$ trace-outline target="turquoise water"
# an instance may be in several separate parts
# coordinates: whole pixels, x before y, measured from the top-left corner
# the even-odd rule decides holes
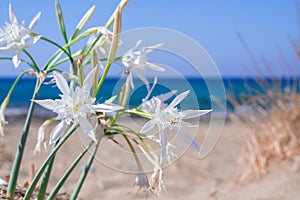
[[[220,84],[220,80],[213,79],[209,79],[205,81],[203,79],[189,78],[185,80],[171,79],[160,79],[152,93],[151,96],[155,96],[173,90],[177,90],[177,94],[189,90],[191,91],[189,96],[184,100],[183,104],[186,109],[211,109],[211,96],[207,84],[209,84],[211,88],[215,88],[214,84]],[[262,86],[264,87],[260,87],[256,80],[248,78],[249,79],[241,78],[224,78],[223,80],[227,96],[232,96],[237,98],[242,95],[256,95],[257,91],[259,91],[263,93],[268,91],[268,89],[277,85],[283,90],[288,90],[291,84],[298,82],[298,80],[280,79],[273,81],[266,79]],[[17,114],[23,110],[29,105],[35,84],[35,79],[25,78],[20,80],[13,93],[8,108],[14,108],[12,112]],[[109,78],[111,79],[106,79],[97,97],[97,102],[102,103],[113,95],[118,95],[120,88],[125,81],[124,79],[118,80],[120,79]],[[140,81],[134,81],[135,87],[132,91],[128,103],[128,107],[134,107],[140,104],[147,94],[147,89]],[[52,99],[59,98],[59,92],[58,88],[48,84],[43,84],[38,95],[38,99]],[[14,78],[0,78],[0,102],[2,102],[14,81]],[[222,91],[213,91],[215,97],[219,95],[224,98]],[[223,102],[222,104],[226,104],[227,109],[231,110],[235,108],[227,102]],[[171,98],[169,102],[173,99]]]

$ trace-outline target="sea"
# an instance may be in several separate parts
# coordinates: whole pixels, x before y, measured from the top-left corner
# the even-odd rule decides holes
[[[267,93],[271,89],[277,87],[281,90],[286,92],[290,91],[294,84],[299,82],[300,79],[290,78],[281,78],[275,79],[265,78],[261,79],[255,78],[226,77],[222,79],[209,78],[204,79],[191,77],[183,79],[163,78],[158,81],[148,98],[149,99],[154,96],[167,93],[171,91],[176,92],[177,95],[187,90],[191,90],[189,94],[181,103],[180,106],[184,109],[212,109],[216,112],[235,112],[235,107],[227,100],[230,98],[238,99],[242,97]],[[23,78],[17,84],[12,94],[8,105],[5,114],[9,116],[25,115],[32,98],[35,82],[35,78]],[[105,80],[97,96],[96,100],[99,104],[114,96],[119,96],[120,91],[126,79],[110,77]],[[150,81],[148,89],[140,80],[135,80],[128,99],[127,108],[133,108],[139,106],[148,94],[149,87],[150,89],[154,85]],[[49,83],[50,79],[47,79],[42,85],[38,93],[37,99],[55,99],[59,98],[60,90],[54,85]],[[16,78],[0,78],[0,103],[4,100],[7,94],[14,82]],[[34,114],[40,117],[48,117],[53,115],[54,113],[37,105]],[[169,103],[174,99],[175,95],[165,102]],[[119,101],[117,97],[116,102]]]

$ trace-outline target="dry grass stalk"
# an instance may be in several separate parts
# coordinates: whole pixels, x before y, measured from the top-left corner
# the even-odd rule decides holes
[[[299,156],[300,148],[300,110],[299,79],[296,66],[299,66],[300,56],[299,50],[300,38],[291,42],[296,58],[296,63],[291,64],[287,60],[281,53],[280,56],[279,72],[283,69],[288,71],[293,77],[282,79],[280,74],[276,76],[270,64],[266,61],[265,57],[261,56],[262,63],[263,67],[257,62],[240,34],[238,34],[242,44],[246,51],[249,55],[255,70],[259,75],[257,79],[254,79],[258,87],[254,88],[246,82],[244,87],[248,90],[248,95],[237,98],[230,98],[229,101],[235,108],[235,113],[230,113],[230,118],[242,127],[242,135],[246,144],[247,150],[247,158],[250,166],[248,171],[241,175],[237,180],[239,182],[243,181],[250,177],[262,175],[266,173],[271,161],[294,161]],[[300,6],[297,5],[298,18],[300,23]],[[268,78],[263,74],[263,70],[267,72]]]
[[[297,84],[291,84],[292,88],[287,91],[275,85],[281,82],[275,79],[271,81],[272,88],[266,92],[262,92],[256,91],[256,95],[251,96],[239,99],[231,98],[230,101],[235,108],[236,114],[231,113],[231,119],[235,122],[241,125],[243,137],[246,144],[248,154],[245,156],[248,158],[250,166],[248,171],[247,171],[239,177],[237,181],[240,182],[250,177],[265,174],[270,163],[270,161],[290,161],[295,159],[299,153],[300,149],[300,97],[297,93]],[[266,87],[266,81],[264,85]]]

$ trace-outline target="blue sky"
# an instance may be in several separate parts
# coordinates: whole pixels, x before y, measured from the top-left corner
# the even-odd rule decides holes
[[[240,33],[246,41],[250,49],[258,60],[260,59],[260,54],[263,54],[270,63],[274,71],[278,71],[277,67],[278,63],[279,48],[292,63],[294,55],[289,41],[289,37],[295,39],[298,35],[298,23],[297,18],[296,5],[294,0],[254,0],[250,1],[230,0],[225,1],[217,0],[190,0],[184,1],[150,0],[131,0],[128,6],[123,13],[123,30],[129,30],[134,28],[151,27],[161,27],[175,30],[187,35],[195,40],[204,47],[215,62],[223,76],[231,76],[250,75],[245,70],[245,66],[251,70],[250,74],[255,74],[254,70],[251,71],[252,64],[250,59],[237,36],[236,32]],[[27,1],[15,0],[9,1],[5,0],[0,0],[0,25],[4,25],[4,21],[8,21],[8,6],[11,1],[14,10],[19,20],[24,19],[27,25],[38,10],[42,12],[41,18],[34,31],[63,43],[56,21],[54,1],[50,0],[45,1],[33,0],[25,0]],[[94,26],[104,24],[118,3],[118,0],[100,0],[96,1],[88,0],[60,0],[68,30],[72,30],[85,12],[93,5],[96,5],[96,11],[88,26]],[[50,54],[53,49],[49,48],[42,49],[33,47],[28,49],[35,57],[37,61],[42,63]],[[9,76],[19,74],[10,63],[1,61],[0,66],[0,76]]]

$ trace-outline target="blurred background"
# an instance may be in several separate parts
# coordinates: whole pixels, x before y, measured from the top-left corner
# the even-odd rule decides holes
[[[251,67],[252,63],[243,46],[237,34],[238,32],[244,38],[251,51],[258,57],[263,53],[273,67],[274,71],[278,71],[277,66],[279,53],[281,52],[291,61],[295,56],[289,40],[298,36],[298,22],[296,1],[292,0],[284,1],[262,1],[258,0],[248,1],[229,0],[225,1],[193,0],[184,1],[136,0],[131,0],[123,14],[123,31],[131,30],[135,28],[152,27],[160,27],[174,30],[182,33],[190,37],[204,47],[215,62],[223,76],[241,76],[258,75],[255,71],[246,71],[244,66]],[[19,20],[24,20],[27,26],[35,14],[40,11],[42,12],[41,19],[33,31],[46,36],[56,41],[63,43],[63,39],[58,28],[55,13],[54,1],[46,1],[30,0],[26,1],[16,0],[2,0],[0,3],[0,19],[3,25],[5,21],[9,21],[8,8],[10,2],[12,3],[15,13]],[[118,0],[107,0],[97,1],[87,0],[85,1],[73,0],[60,1],[66,25],[70,35],[83,14],[93,5],[96,5],[96,10],[88,26],[104,25],[119,2]],[[33,55],[38,55],[37,59],[39,63],[44,63],[45,61],[54,50],[50,48],[44,49],[42,54],[39,47],[33,47],[28,49]],[[19,72],[8,66],[10,63],[1,64],[0,77],[17,75]],[[290,72],[282,71],[279,75],[288,75]],[[40,41],[37,46],[41,47],[45,45]],[[190,76],[189,72],[185,72]]]

